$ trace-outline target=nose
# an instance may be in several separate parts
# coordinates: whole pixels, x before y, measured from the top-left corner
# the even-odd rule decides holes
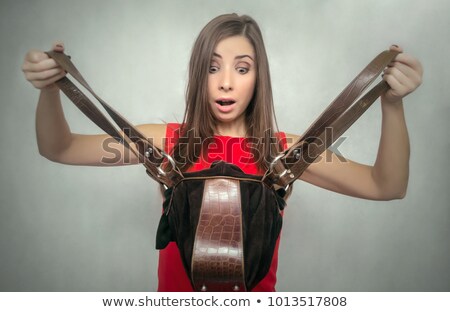
[[[219,84],[219,89],[223,91],[231,91],[233,88],[233,81],[231,70],[223,70],[221,73]]]

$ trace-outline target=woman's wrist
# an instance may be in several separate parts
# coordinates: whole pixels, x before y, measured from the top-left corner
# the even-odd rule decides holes
[[[52,85],[45,87],[41,89],[41,93],[43,93],[49,95],[58,95],[60,90],[58,86],[56,84],[52,84]]]
[[[381,105],[383,110],[403,110],[403,100],[402,98],[394,100],[389,100],[382,96],[381,99]]]

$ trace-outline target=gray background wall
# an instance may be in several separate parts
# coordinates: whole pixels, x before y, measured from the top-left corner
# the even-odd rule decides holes
[[[412,150],[410,183],[407,197],[401,201],[375,202],[350,198],[297,182],[287,210],[281,246],[278,291],[450,291],[450,174],[447,159],[450,152],[449,127],[449,71],[450,5],[446,0],[423,1],[199,1],[3,1],[0,5],[1,81],[0,129],[1,133],[0,170],[0,291],[151,291],[156,289],[157,253],[154,249],[155,234],[161,207],[161,199],[155,183],[149,180],[141,166],[110,168],[63,166],[40,157],[35,146],[34,115],[38,92],[24,80],[20,67],[25,54],[30,48],[49,49],[54,39],[64,40],[68,52],[97,92],[135,124],[181,120],[184,108],[183,100],[190,50],[196,36],[205,23],[218,14],[233,12],[251,15],[258,21],[263,31],[270,60],[278,121],[282,130],[300,134],[334,97],[374,55],[396,42],[421,60],[425,69],[424,83],[419,90],[405,100]],[[380,106],[375,104],[346,135],[346,139],[339,149],[347,157],[366,164],[375,160],[380,128]],[[65,100],[67,117],[74,133],[101,133]]]

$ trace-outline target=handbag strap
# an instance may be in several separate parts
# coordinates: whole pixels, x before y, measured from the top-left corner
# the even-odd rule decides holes
[[[395,59],[398,54],[396,51],[383,51],[370,62],[322,113],[296,142],[292,146],[281,153],[272,161],[268,170],[262,180],[270,185],[276,184],[287,189],[293,182],[299,178],[309,165],[313,162],[347,130],[372,104],[379,96],[389,89],[389,85],[384,81],[380,82],[363,96],[360,97],[370,84],[378,77],[386,66]],[[359,96],[360,99],[355,103]]]
[[[144,166],[149,176],[167,187],[170,187],[179,181],[183,176],[180,170],[176,167],[175,163],[171,157],[153,144],[152,139],[146,137],[129,122],[97,95],[89,85],[67,55],[61,52],[51,51],[47,51],[47,55],[55,60],[58,65],[59,65],[95,97],[119,127],[122,133],[118,130],[92,102],[69,78],[64,77],[56,82],[57,85],[70,100],[90,119],[109,135],[122,144],[134,154]],[[172,168],[168,171],[163,171],[162,166],[167,158]],[[131,142],[136,144],[137,150],[131,146]]]
[[[364,95],[355,104],[355,101],[380,74],[387,65],[394,60],[399,53],[395,51],[384,51],[370,62],[324,111],[292,146],[281,153],[274,159],[262,180],[269,185],[277,184],[282,187],[286,188],[299,178],[309,165],[313,162],[330,146],[363,114],[382,93],[389,89],[389,85],[383,80]],[[45,52],[58,63],[64,70],[70,74],[87,90],[96,98],[119,127],[123,133],[119,132],[83,92],[68,78],[64,77],[56,82],[58,86],[75,105],[89,118],[108,134],[122,144],[136,155],[146,168],[148,174],[154,179],[169,188],[184,177],[171,157],[154,145],[151,139],[147,138],[130,123],[96,94],[86,81],[67,55],[61,52],[50,51]],[[164,171],[161,167],[166,158],[173,167],[168,171]],[[129,143],[136,143],[137,152]]]

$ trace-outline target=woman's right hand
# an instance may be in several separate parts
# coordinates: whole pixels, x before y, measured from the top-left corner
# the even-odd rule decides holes
[[[30,50],[26,55],[22,66],[22,70],[24,73],[25,77],[35,88],[43,90],[57,90],[55,82],[65,76],[66,72],[52,59],[47,54],[42,51],[36,50]],[[52,51],[63,52],[64,50],[64,45],[60,42],[53,44]]]

